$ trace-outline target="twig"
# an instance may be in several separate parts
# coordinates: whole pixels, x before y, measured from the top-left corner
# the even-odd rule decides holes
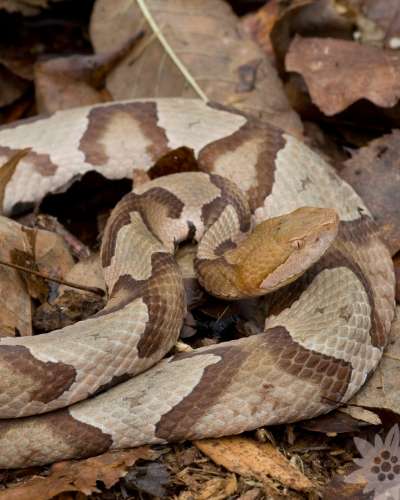
[[[181,60],[179,58],[173,49],[164,36],[164,35],[157,24],[148,7],[145,0],[137,0],[137,3],[144,17],[159,40],[163,47],[166,52],[181,72],[184,77],[194,90],[204,102],[208,102],[209,100]]]
[[[0,259],[0,264],[20,271],[26,272],[46,280],[52,281],[59,284],[78,289],[96,294],[102,297],[105,295],[105,292],[101,289],[97,287],[92,287],[83,285],[79,285],[75,283],[57,278],[52,277],[17,264],[9,263],[11,262],[6,262]]]

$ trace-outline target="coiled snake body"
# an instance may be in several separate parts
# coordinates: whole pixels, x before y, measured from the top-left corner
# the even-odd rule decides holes
[[[3,162],[20,148],[33,148],[21,162],[6,188],[3,210],[7,214],[42,198],[44,194],[61,188],[86,171],[95,170],[110,178],[131,177],[133,169],[148,170],[158,157],[169,150],[184,145],[194,148],[202,171],[162,177],[141,186],[118,204],[111,216],[102,244],[102,261],[109,294],[106,308],[94,317],[50,334],[25,338],[0,338],[0,467],[5,468],[47,463],[66,458],[87,456],[113,449],[153,443],[235,434],[269,424],[290,422],[322,414],[347,401],[360,388],[377,364],[387,342],[394,311],[394,279],[392,261],[363,202],[346,183],[340,180],[329,165],[300,141],[265,124],[191,100],[169,99],[114,103],[67,111],[0,129],[0,152]],[[216,278],[216,265],[231,282],[224,252],[229,252],[251,227],[247,201],[235,184],[244,190],[257,223],[304,206],[334,208],[341,218],[338,235],[323,257],[302,277],[278,296],[281,304],[267,320],[263,333],[160,360],[176,342],[186,309],[182,281],[172,256],[175,244],[189,236],[200,240],[197,263],[202,282]],[[257,273],[257,258],[245,260],[246,276]],[[105,387],[123,381],[116,386],[90,398]]]

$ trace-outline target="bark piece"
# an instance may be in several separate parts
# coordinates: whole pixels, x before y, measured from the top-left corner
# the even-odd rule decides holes
[[[311,491],[315,486],[313,483],[288,461],[286,457],[280,453],[278,449],[267,443],[261,443],[242,437],[227,437],[229,438],[210,439],[206,439],[199,441],[195,441],[195,445],[215,462],[223,466],[227,469],[231,471],[247,477],[252,477],[262,481],[269,477],[271,477],[281,483],[285,486],[300,491]]]

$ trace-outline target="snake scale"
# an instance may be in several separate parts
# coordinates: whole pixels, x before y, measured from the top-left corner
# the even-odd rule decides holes
[[[9,216],[38,202],[47,193],[64,189],[86,172],[94,170],[109,178],[131,177],[134,169],[147,171],[162,154],[184,145],[194,149],[201,171],[163,176],[140,186],[122,199],[112,212],[102,243],[102,262],[109,296],[105,308],[93,317],[49,334],[27,337],[0,337],[0,468],[9,468],[48,463],[67,458],[90,456],[112,449],[241,433],[265,425],[297,421],[325,413],[347,401],[359,389],[376,366],[387,343],[394,312],[394,273],[390,255],[378,236],[374,221],[362,200],[321,157],[296,138],[257,120],[194,100],[172,99],[144,100],[112,103],[63,111],[0,128],[0,158],[2,163],[22,148],[31,147],[30,153],[22,159],[6,188],[2,210]],[[298,280],[277,293],[282,303],[266,320],[264,330],[256,335],[163,358],[177,340],[185,312],[182,278],[172,255],[177,242],[190,238],[200,241],[196,264],[201,277],[215,278],[217,266],[230,284],[229,254],[253,224],[305,207],[333,207],[340,218],[336,239],[326,237],[327,252]],[[244,259],[244,283],[248,274],[257,273],[257,258]],[[275,275],[262,285],[273,290]],[[0,234],[9,219],[2,216]]]

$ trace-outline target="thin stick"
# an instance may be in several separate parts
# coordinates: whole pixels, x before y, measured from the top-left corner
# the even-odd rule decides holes
[[[106,294],[102,289],[96,287],[92,287],[81,285],[76,284],[66,280],[58,279],[33,270],[20,265],[15,264],[4,261],[0,259],[0,265],[2,265],[19,270],[20,271],[26,272],[46,280],[52,281],[56,283],[78,289],[96,294],[102,297]]]
[[[145,0],[137,0],[137,3],[144,17],[147,21],[150,26],[162,45],[164,49],[181,72],[184,77],[194,90],[204,102],[208,102],[209,100],[189,71],[183,63],[179,58],[171,46],[166,39],[164,35],[151,13],[147,5]]]

